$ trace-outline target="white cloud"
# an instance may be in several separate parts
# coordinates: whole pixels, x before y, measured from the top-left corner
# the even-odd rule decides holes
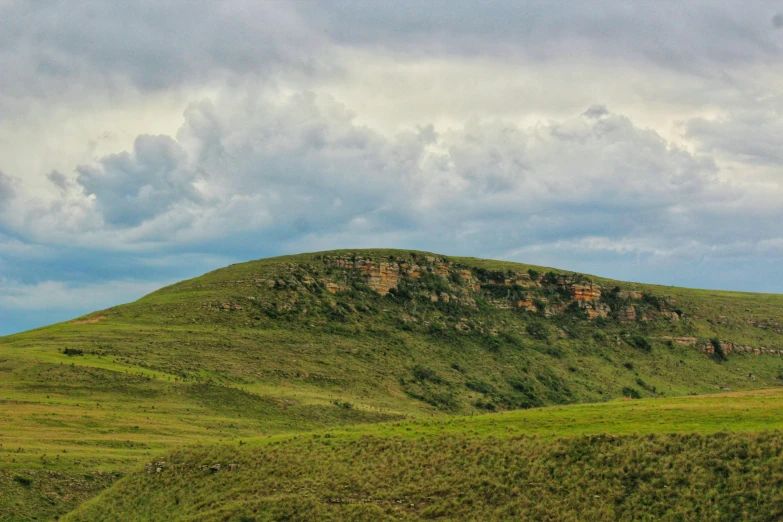
[[[77,285],[68,282],[56,281],[44,281],[31,285],[26,285],[18,282],[0,278],[0,309],[11,310],[66,310],[76,308],[89,310],[105,308],[120,303],[132,301],[164,285],[164,281],[113,281],[99,284]]]
[[[215,99],[190,104],[176,139],[166,136],[139,136],[132,152],[115,153],[78,168],[80,175],[67,195],[47,205],[26,205],[32,212],[19,222],[20,230],[86,246],[124,249],[187,248],[187,244],[218,242],[228,237],[252,234],[270,238],[351,232],[357,237],[393,233],[414,237],[420,233],[478,241],[502,249],[514,249],[519,241],[545,242],[598,235],[618,240],[632,234],[663,243],[658,250],[712,235],[712,241],[731,241],[709,232],[710,225],[721,221],[721,209],[732,208],[732,220],[743,225],[757,214],[752,189],[724,177],[710,155],[694,155],[666,141],[663,137],[602,106],[590,106],[569,117],[526,126],[500,119],[472,119],[459,128],[441,129],[422,124],[416,130],[387,135],[358,123],[355,113],[330,96],[306,91],[285,97],[251,89],[240,97],[233,91]]]

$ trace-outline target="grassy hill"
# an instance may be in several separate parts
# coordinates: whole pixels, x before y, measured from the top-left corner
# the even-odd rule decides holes
[[[115,307],[68,322],[0,339],[0,520],[44,520],[69,511],[139,466],[185,443],[236,442],[250,438],[417,418],[440,418],[572,403],[597,403],[621,397],[651,398],[777,387],[783,377],[783,296],[695,290],[626,283],[529,265],[397,250],[351,250],[288,256],[234,265],[154,292],[134,303]]]
[[[779,520],[783,515],[783,432],[767,430],[783,428],[783,392],[773,391],[676,399],[629,400],[587,405],[563,406],[478,416],[385,424],[294,436],[282,436],[182,449],[148,464],[66,518],[70,521],[217,520],[232,521],[313,520],[694,520]]]

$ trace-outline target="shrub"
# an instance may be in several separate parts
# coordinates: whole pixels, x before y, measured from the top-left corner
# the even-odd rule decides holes
[[[84,355],[84,353],[82,349],[74,348],[64,348],[63,350],[63,354],[70,356],[80,356]]]
[[[531,384],[522,379],[512,377],[507,379],[507,381],[512,388],[516,391],[527,394],[533,394],[534,390]]]
[[[496,406],[492,402],[479,400],[474,403],[475,407],[489,411],[494,411],[496,410]]]
[[[483,343],[482,343],[487,350],[493,353],[499,353],[501,348],[502,344],[499,338],[495,336],[487,334],[488,335],[483,335]]]
[[[545,324],[541,322],[534,322],[526,325],[526,330],[529,335],[535,339],[542,340],[547,340],[549,336],[548,330]]]
[[[555,346],[548,346],[544,352],[545,353],[550,356],[557,359],[562,359],[565,355],[564,353],[559,347]]]
[[[484,394],[489,394],[494,391],[493,387],[489,384],[483,381],[476,381],[470,380],[465,383],[466,387],[477,392]]]
[[[632,399],[640,399],[641,395],[638,390],[635,389],[631,387],[624,387],[621,391],[621,392],[623,396],[628,397]]]
[[[438,384],[442,383],[444,381],[436,373],[435,371],[425,367],[419,365],[413,366],[412,372],[415,378],[421,382],[429,381]]]
[[[643,336],[638,334],[634,334],[629,340],[631,346],[641,349],[649,353],[652,349],[652,346],[648,339]]]
[[[19,484],[25,487],[30,487],[33,482],[33,478],[22,475],[14,475],[13,480]]]
[[[721,344],[720,339],[716,338],[711,339],[711,343],[714,349],[714,353],[713,355],[716,360],[721,361],[726,361],[726,355]]]
[[[523,347],[523,342],[521,338],[514,332],[505,330],[503,330],[498,333],[504,342],[515,347]]]
[[[644,293],[642,297],[643,302],[650,305],[654,308],[658,310],[662,310],[662,302],[658,297]]]
[[[634,368],[634,365],[630,362],[625,362],[623,365],[626,369],[631,370],[635,369]]]

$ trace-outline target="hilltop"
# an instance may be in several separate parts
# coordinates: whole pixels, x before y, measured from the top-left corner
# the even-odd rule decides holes
[[[265,259],[234,265],[162,289],[135,302],[99,311],[75,320],[0,339],[0,413],[6,420],[0,440],[0,519],[26,520],[24,513],[54,516],[76,506],[139,465],[184,443],[245,440],[254,437],[408,419],[485,413],[561,404],[600,402],[618,398],[649,398],[756,389],[782,384],[783,296],[697,290],[628,283],[544,267],[403,250],[344,250]]]

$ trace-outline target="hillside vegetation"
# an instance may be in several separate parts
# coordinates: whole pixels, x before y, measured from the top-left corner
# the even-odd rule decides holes
[[[154,292],[134,303],[113,307],[75,320],[0,339],[0,520],[43,520],[67,512],[138,466],[183,444],[228,441],[405,419],[477,414],[564,404],[601,402],[621,397],[638,398],[668,397],[775,387],[783,383],[783,296],[694,290],[627,283],[521,264],[396,250],[351,250],[289,256],[234,265]]]
[[[767,429],[783,427],[783,392],[775,391],[708,397],[630,401],[548,408],[499,414],[356,427],[349,430],[252,440],[242,444],[224,444],[182,449],[150,463],[71,515],[67,521],[217,520],[224,521],[320,520],[682,520],[778,520],[783,514],[783,433]]]

